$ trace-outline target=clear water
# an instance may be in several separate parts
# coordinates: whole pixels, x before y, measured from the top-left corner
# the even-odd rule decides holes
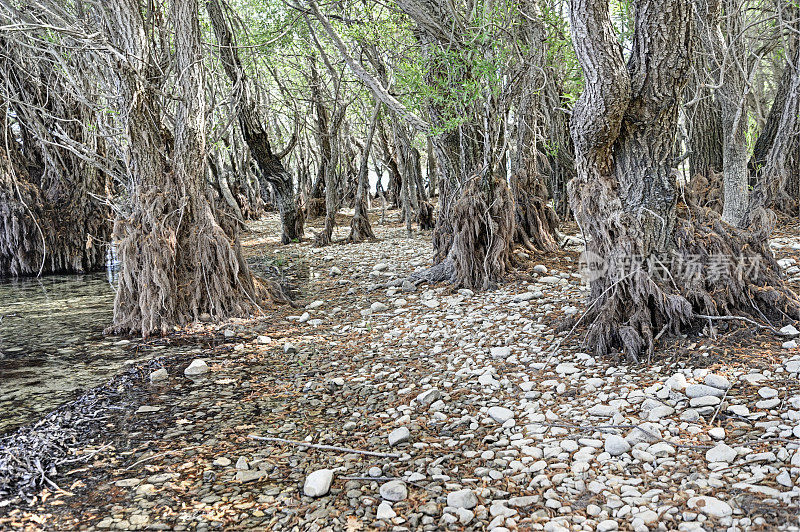
[[[106,273],[88,275],[52,276],[35,279],[0,280],[0,435],[18,426],[34,421],[55,408],[79,396],[81,392],[101,384],[121,370],[128,361],[147,358],[146,353],[138,354],[136,344],[115,345],[119,338],[104,337],[102,331],[112,320],[114,290]]]
[[[103,384],[130,364],[157,356],[189,351],[192,346],[142,346],[136,341],[120,343],[121,338],[103,335],[103,330],[112,323],[114,292],[114,260],[109,257],[109,272],[85,275],[48,276],[40,278],[0,279],[0,436],[15,428],[35,421],[56,408],[78,397],[82,392]],[[277,271],[272,254],[250,258],[251,266],[256,273],[274,278],[286,284],[294,296],[301,297],[311,272],[308,262],[299,257],[284,257],[286,264]]]

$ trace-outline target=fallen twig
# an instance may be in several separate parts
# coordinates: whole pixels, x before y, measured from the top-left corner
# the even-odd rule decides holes
[[[726,389],[722,398],[708,424],[711,426],[719,413],[723,405],[728,393],[729,389]]]
[[[781,336],[788,336],[779,330],[771,326],[761,324],[751,319],[745,317],[728,315],[722,316],[716,316],[695,314],[695,317],[704,319],[713,320],[720,320],[724,321],[735,320],[739,320],[743,321],[760,329],[768,329],[772,331]]]
[[[75,458],[63,460],[63,464],[79,462],[87,460],[106,449],[112,446],[110,443],[103,445],[97,449],[80,455]]]

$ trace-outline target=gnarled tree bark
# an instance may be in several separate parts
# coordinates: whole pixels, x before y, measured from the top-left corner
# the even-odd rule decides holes
[[[241,62],[232,32],[223,12],[219,0],[206,0],[206,6],[219,46],[219,55],[227,75],[233,85],[234,97],[240,126],[246,142],[260,170],[263,192],[267,186],[272,187],[280,214],[282,229],[281,242],[285,244],[298,241],[303,237],[304,220],[303,213],[296,202],[293,180],[291,175],[282,164],[279,152],[274,151],[267,132],[264,117],[259,116],[257,109],[253,86]]]
[[[690,180],[700,176],[708,181],[712,176],[723,171],[723,130],[719,114],[719,106],[714,97],[714,93],[705,86],[706,82],[705,75],[708,69],[708,59],[704,56],[698,56],[686,91],[687,99],[694,102],[692,106],[685,110],[688,133],[688,139]]]
[[[775,133],[773,142],[765,161],[760,180],[766,192],[766,205],[788,213],[797,211],[800,206],[800,175],[800,106],[800,46],[796,46],[794,57],[789,59],[787,67],[791,74],[783,99],[783,109]]]
[[[786,62],[767,121],[755,144],[754,151],[750,166],[757,177],[759,188],[755,203],[764,203],[752,209],[765,206],[787,214],[800,213],[800,8],[788,3],[784,6],[778,5],[780,18],[785,18],[788,31],[784,51]]]

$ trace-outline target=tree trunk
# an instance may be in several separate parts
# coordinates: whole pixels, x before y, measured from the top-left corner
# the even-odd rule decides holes
[[[221,157],[217,156],[216,161],[213,156],[209,156],[208,160],[211,172],[220,194],[225,203],[236,217],[237,221],[243,222],[244,218],[244,214],[231,189],[228,180],[228,173],[223,162]]]
[[[322,99],[320,83],[313,56],[309,58],[311,77],[311,108],[314,115],[314,134],[318,151],[318,163],[308,206],[309,217],[318,218],[326,213],[326,177],[331,158],[331,144],[328,135],[328,117],[327,110]]]
[[[25,143],[25,157],[16,139],[6,137],[11,129],[4,126],[0,138],[0,277],[69,273],[82,273],[102,270],[105,266],[107,249],[105,244],[111,236],[110,209],[100,201],[110,193],[110,180],[102,173],[67,153],[54,154],[63,166],[53,166],[46,163],[44,157],[34,155],[42,145],[49,150],[59,151],[50,144],[52,138],[42,138],[35,143]],[[0,112],[0,120],[6,123],[10,119]]]
[[[375,236],[370,224],[366,204],[366,199],[369,194],[368,189],[369,184],[368,179],[368,167],[369,157],[382,104],[377,100],[371,121],[368,134],[365,143],[358,174],[358,180],[354,208],[354,215],[351,221],[350,230],[350,234],[347,240],[350,242],[361,242],[367,240],[375,240]]]
[[[537,247],[541,250],[551,250],[554,245],[558,218],[565,220],[570,218],[569,204],[566,188],[575,175],[573,146],[569,128],[569,118],[564,108],[569,107],[564,96],[565,58],[551,40],[561,41],[568,39],[559,28],[553,36],[549,35],[543,20],[540,6],[534,0],[528,0],[522,3],[525,10],[525,17],[520,29],[522,37],[535,53],[530,69],[528,88],[522,91],[519,111],[522,122],[522,135],[517,134],[517,168],[527,167],[528,171],[523,181],[538,174],[533,183],[525,186],[525,197],[516,199],[527,204],[533,203],[538,215],[530,217],[530,231],[534,226],[544,233],[534,235],[528,230],[527,241],[538,241]],[[548,205],[548,187],[555,213],[544,210]]]
[[[317,218],[325,214],[325,175],[324,164],[321,160],[309,196],[309,200],[307,208],[307,213],[310,218]]]
[[[385,193],[389,200],[395,207],[400,206],[402,182],[402,178],[397,158],[395,155],[396,151],[391,150],[386,130],[383,124],[383,120],[379,120],[378,134],[381,145],[382,157],[383,161],[389,172],[389,181],[387,185]]]
[[[340,128],[343,122],[347,105],[341,102],[338,97],[341,86],[341,80],[335,78],[336,88],[333,100],[334,103],[330,118],[322,98],[322,88],[320,78],[314,75],[315,82],[312,90],[313,98],[317,111],[318,139],[321,149],[321,170],[325,189],[325,220],[322,232],[314,234],[314,246],[328,246],[332,241],[333,231],[336,224],[335,218],[340,206],[340,196],[337,192],[339,183],[342,177],[343,160],[342,145],[338,138]],[[336,72],[323,56],[333,77]]]
[[[413,146],[411,156],[412,166],[414,167],[415,187],[418,203],[427,202],[428,198],[427,191],[424,183],[422,169],[422,160],[420,151],[415,147]]]
[[[338,204],[336,190],[337,181],[336,183],[337,171],[335,157],[336,153],[331,154],[332,159],[325,164],[324,171],[325,195],[325,220],[322,232],[315,235],[314,242],[315,246],[326,246],[331,243],[335,222],[335,217],[338,211]]]
[[[434,263],[442,263],[447,261],[453,243],[454,233],[453,206],[458,198],[462,180],[477,179],[481,175],[474,148],[469,148],[470,140],[477,137],[470,135],[462,135],[463,127],[459,127],[455,130],[438,135],[433,138],[433,144],[437,162],[439,187],[439,213],[433,233]]]
[[[416,210],[414,204],[415,197],[413,192],[414,170],[412,161],[410,161],[411,151],[410,139],[407,133],[399,122],[396,115],[391,115],[392,128],[394,133],[395,147],[395,152],[400,170],[400,187],[401,209],[402,218],[406,226],[406,231],[408,235],[412,235],[412,222]]]
[[[319,147],[319,163],[315,185],[312,195],[312,204],[311,208],[315,215],[325,212],[325,219],[322,233],[315,233],[314,240],[314,246],[326,246],[330,244],[335,223],[335,216],[338,210],[336,183],[337,182],[339,146],[335,139],[339,124],[336,107],[338,103],[334,97],[334,104],[333,117],[329,116],[328,110],[323,99],[323,82],[317,71],[315,56],[310,56],[309,61],[311,76],[311,100],[313,108],[316,112],[316,128],[315,132],[317,143]],[[320,53],[328,66],[327,59],[322,48],[318,46]],[[333,68],[329,67],[330,72],[335,75]]]
[[[436,175],[437,175],[436,160],[434,153],[433,145],[430,137],[427,141],[426,163],[428,186],[428,196],[434,199],[437,193],[436,182],[437,182]]]
[[[119,111],[124,120],[127,156],[131,178],[131,206],[116,219],[115,231],[121,268],[115,302],[113,329],[119,332],[165,333],[173,327],[183,325],[205,314],[217,319],[252,311],[259,294],[242,255],[236,235],[227,235],[217,222],[206,197],[205,88],[197,0],[175,0],[171,8],[175,30],[176,66],[181,75],[176,88],[179,97],[176,110],[174,148],[168,149],[160,126],[163,115],[158,94],[162,88],[154,85],[158,72],[139,0],[119,0],[103,4],[110,38],[129,58],[116,69],[111,84],[120,88]]]
[[[491,168],[480,167],[480,148],[475,139],[481,138],[465,124],[453,131],[434,136],[433,141],[439,173],[439,213],[433,230],[434,266],[426,272],[411,276],[415,279],[431,282],[449,281],[458,286],[481,290],[493,288],[510,269],[511,246],[515,232],[514,198],[506,182],[494,174]],[[430,111],[435,117],[438,110],[432,105]]]
[[[750,164],[751,168],[757,173],[766,163],[769,153],[776,138],[779,124],[782,118],[787,98],[789,94],[794,70],[790,62],[786,62],[788,63],[783,71],[776,91],[775,96],[764,126],[759,135],[754,146],[753,153]]]
[[[434,212],[434,208],[429,199],[423,178],[421,159],[421,154],[417,148],[412,147],[411,154],[411,165],[413,169],[413,185],[415,201],[413,203],[415,211],[415,219],[420,230],[431,230],[435,225]]]
[[[690,173],[689,179],[701,178],[706,183],[714,181],[714,177],[723,172],[723,127],[721,123],[719,104],[715,97],[715,92],[708,85],[715,85],[716,81],[710,73],[719,75],[719,71],[715,67],[715,61],[709,53],[712,38],[709,34],[708,22],[697,22],[691,26],[693,48],[704,52],[695,55],[688,84],[685,91],[685,100],[693,103],[684,107],[688,133],[688,158]],[[701,10],[703,6],[695,3],[695,10]],[[721,198],[721,189],[718,194]]]
[[[629,273],[622,268],[627,259],[637,261],[670,250],[676,217],[676,197],[670,166],[682,85],[688,65],[688,33],[690,8],[684,0],[671,0],[668,6],[645,0],[635,1],[635,31],[631,58],[626,68],[610,19],[607,0],[572,0],[570,17],[577,56],[586,76],[585,90],[575,105],[571,126],[576,153],[577,178],[568,187],[572,209],[587,241],[586,263],[602,265],[590,280],[588,319],[592,320],[587,341],[599,353],[604,354],[621,347],[632,360],[653,350],[654,328],[691,317],[691,307],[683,301],[669,299],[645,271],[634,270]]]
[[[797,212],[800,200],[798,188],[800,169],[800,46],[796,46],[794,57],[785,67],[791,72],[791,77],[783,99],[783,110],[774,135],[774,140],[767,156],[762,173],[761,182],[766,192],[766,205],[788,213]]]
[[[750,166],[759,183],[759,194],[756,203],[764,202],[765,206],[789,214],[800,213],[800,117],[800,37],[800,9],[786,3],[783,17],[788,20],[788,34],[784,52],[787,59],[767,121],[755,144],[754,151]]]
[[[688,100],[695,100],[695,105],[686,110],[687,119],[690,179],[695,179],[698,175],[709,181],[713,175],[723,172],[723,130],[719,114],[719,107],[711,90],[703,86],[706,81],[704,76],[708,69],[706,60],[700,56],[692,72],[689,86],[686,92]],[[702,76],[697,70],[702,70]]]
[[[733,0],[695,0],[695,8],[697,28],[707,54],[711,57],[713,80],[723,80],[715,88],[715,98],[719,109],[722,135],[723,177],[724,200],[722,217],[724,221],[736,227],[743,227],[750,200],[747,141],[746,74],[749,70],[743,47],[741,6]],[[725,35],[722,30],[721,21],[724,3]]]
[[[304,219],[302,211],[297,204],[292,176],[282,164],[280,155],[274,152],[267,133],[265,121],[257,112],[254,89],[240,60],[232,32],[222,10],[219,0],[207,0],[206,6],[219,46],[219,55],[225,71],[233,86],[234,100],[236,105],[239,123],[246,142],[260,170],[262,193],[266,193],[267,185],[272,188],[280,214],[282,227],[281,242],[285,244],[301,240],[303,236]]]
[[[412,144],[415,132],[406,127],[406,122],[399,113],[390,108],[389,114],[394,140],[394,149],[390,164],[392,171],[390,178],[389,189],[394,197],[395,203],[400,205],[402,218],[406,226],[407,235],[412,235],[412,222],[416,220],[421,230],[431,229],[433,225],[433,207],[428,203],[425,191],[422,184],[422,176],[420,156],[419,152]],[[367,47],[367,56],[377,72],[382,84],[389,86],[390,81],[386,68],[377,51],[374,47]],[[383,141],[389,151],[384,132]]]
[[[688,47],[685,38],[690,10],[684,1],[672,0],[668,8],[660,9],[645,0],[636,1],[636,30],[630,62],[626,68],[609,16],[607,0],[572,0],[571,20],[577,56],[587,78],[586,88],[575,106],[571,127],[576,151],[577,176],[570,188],[571,206],[588,241],[588,251],[606,260],[617,260],[636,254],[646,255],[667,250],[675,222],[676,199],[670,166],[683,73],[688,65]],[[591,300],[602,301],[609,284],[622,281],[613,271],[614,276],[592,284]],[[642,62],[644,57],[652,58],[647,64]]]
[[[653,353],[656,339],[666,333],[676,333],[702,315],[716,316],[739,312],[782,319],[781,314],[800,317],[800,301],[782,285],[779,269],[767,247],[766,233],[741,231],[696,208],[689,217],[678,216],[673,164],[680,96],[688,73],[691,8],[690,0],[636,0],[633,50],[626,68],[610,19],[607,0],[572,0],[571,25],[578,59],[586,75],[586,87],[575,107],[571,126],[576,152],[577,177],[569,187],[571,205],[588,244],[583,260],[591,266],[588,308],[585,318],[590,323],[586,341],[599,355],[622,349],[632,361]]]
[[[562,221],[570,218],[570,210],[567,189],[567,184],[575,177],[574,152],[569,130],[569,119],[560,108],[564,106],[559,92],[552,96],[545,95],[545,106],[552,106],[546,121],[549,125],[549,140],[551,144],[551,150],[547,154],[549,170],[549,179],[555,212]],[[550,230],[551,235],[555,235],[556,226],[554,225]],[[546,196],[536,196],[541,199]]]

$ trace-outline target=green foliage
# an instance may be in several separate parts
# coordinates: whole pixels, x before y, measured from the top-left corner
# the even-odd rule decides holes
[[[499,97],[508,84],[509,65],[519,58],[514,47],[516,43],[501,37],[498,28],[506,28],[504,33],[513,34],[520,21],[518,2],[508,0],[499,2],[481,2],[466,16],[465,31],[458,32],[458,43],[440,43],[427,47],[426,52],[403,58],[395,67],[398,84],[413,96],[414,103],[417,108],[423,107],[423,103],[434,109],[437,114],[432,133],[439,134],[455,130],[459,126],[481,114],[480,109],[486,102]]]
[[[546,34],[546,62],[552,69],[558,80],[557,84],[561,89],[565,104],[571,107],[583,91],[584,84],[583,74],[574,51],[567,19],[564,15],[566,11],[566,4],[560,0],[556,0],[552,2],[544,2],[540,3],[542,20],[545,26]]]
[[[629,50],[633,39],[635,27],[634,22],[634,10],[631,0],[613,0],[609,5],[612,23],[614,23],[618,39],[624,50]]]
[[[391,2],[385,5],[353,0],[343,0],[323,7],[343,41],[352,47],[352,54],[407,107],[433,124],[433,134],[448,133],[484,114],[486,108],[515,89],[514,84],[530,59],[543,51],[565,99],[564,106],[571,105],[584,88],[581,73],[572,49],[565,0],[544,0],[538,3],[538,16],[544,25],[546,43],[528,43],[524,37],[523,25],[526,19],[518,0],[477,0],[470,11],[461,13],[461,28],[455,32],[456,42],[438,43],[422,46],[416,36],[416,24]],[[290,118],[297,110],[312,130],[313,108],[305,108],[310,97],[309,58],[314,57],[328,94],[333,98],[335,89],[317,47],[317,40],[347,86],[343,89],[352,101],[348,109],[348,120],[365,128],[372,96],[342,63],[339,54],[313,19],[308,19],[284,3],[270,0],[229,0],[236,17],[235,30],[242,58],[247,69],[266,91],[268,103],[280,116],[286,132],[290,130]],[[628,24],[630,7],[628,2],[614,2],[620,21]],[[386,66],[385,78],[368,59],[372,53]],[[279,89],[273,78],[277,72],[284,90]],[[213,32],[207,28],[209,42],[214,42]]]

